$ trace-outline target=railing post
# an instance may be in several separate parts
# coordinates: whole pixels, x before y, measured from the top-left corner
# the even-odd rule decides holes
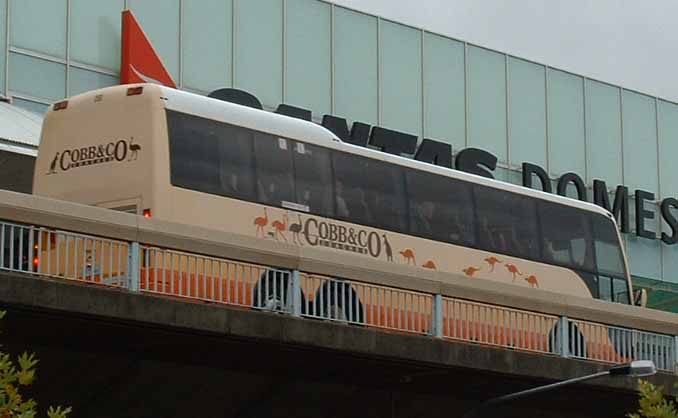
[[[570,346],[569,339],[569,331],[568,333],[569,326],[569,322],[567,316],[561,316],[558,321],[558,336],[557,334],[558,342],[558,352],[560,356],[566,358],[570,356],[569,347]]]
[[[443,302],[441,294],[435,294],[433,301],[432,335],[437,338],[443,338]]]
[[[300,272],[296,269],[292,271],[290,283],[291,284],[290,295],[291,311],[291,315],[297,317],[301,317],[302,308],[301,304],[301,287]]]
[[[140,274],[141,270],[140,257],[140,246],[138,242],[132,242],[130,245],[130,251],[128,255],[128,266],[129,286],[129,290],[134,292],[138,292],[140,288]]]
[[[674,370],[677,375],[678,373],[678,336],[674,336],[673,342],[674,340],[673,348],[674,348],[673,352]]]

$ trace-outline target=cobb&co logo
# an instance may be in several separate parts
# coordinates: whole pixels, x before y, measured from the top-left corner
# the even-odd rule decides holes
[[[135,143],[133,136],[129,139],[120,139],[101,145],[93,145],[84,147],[68,149],[57,152],[51,162],[47,174],[54,174],[60,171],[67,171],[74,168],[112,162],[116,162],[133,161],[137,159],[141,146]]]

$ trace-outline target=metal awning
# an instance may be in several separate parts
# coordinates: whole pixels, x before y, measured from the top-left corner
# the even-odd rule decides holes
[[[0,101],[0,150],[25,155],[36,156],[38,147],[43,116],[18,107],[5,102]]]

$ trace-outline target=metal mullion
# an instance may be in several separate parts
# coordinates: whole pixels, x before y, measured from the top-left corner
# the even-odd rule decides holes
[[[183,29],[184,21],[184,0],[179,0],[179,7],[178,38],[178,57],[179,61],[178,88],[183,88],[183,70],[184,66],[183,51],[183,37],[184,27]]]
[[[10,5],[12,0],[6,0],[6,4],[5,11],[6,15],[5,24],[5,68],[4,93],[5,97],[9,97],[9,68],[10,46],[10,26],[11,22],[10,15],[11,9]]]
[[[66,56],[65,86],[64,97],[68,97],[70,94],[70,60],[71,38],[71,0],[67,0],[66,7],[66,46],[65,56]]]

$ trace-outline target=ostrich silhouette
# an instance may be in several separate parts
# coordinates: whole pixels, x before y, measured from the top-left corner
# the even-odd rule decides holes
[[[254,219],[253,224],[257,226],[256,235],[259,236],[260,232],[262,237],[265,237],[264,230],[264,226],[265,228],[268,223],[268,219],[267,210],[268,209],[264,208],[264,217],[258,217]]]
[[[52,174],[56,172],[56,166],[58,159],[60,153],[58,151],[55,156],[50,165],[50,166],[49,170],[47,174]]]
[[[274,229],[276,241],[278,238],[278,236],[282,236],[282,237],[286,243],[287,239],[283,232],[287,229],[288,218],[287,214],[283,214],[283,220],[281,221],[277,220],[275,221],[271,224]]]
[[[392,248],[390,244],[387,239],[386,234],[382,235],[386,254],[387,258],[388,261],[393,262],[393,257]]]
[[[400,251],[400,253],[405,259],[408,265],[411,261],[413,263],[412,264],[416,265],[416,261],[414,253],[412,249],[407,249]]]
[[[130,146],[131,153],[129,158],[128,161],[132,161],[137,159],[138,157],[138,152],[141,148],[142,147],[138,144],[134,144],[134,139],[133,136],[130,140]]]
[[[296,223],[290,224],[288,229],[293,235],[293,241],[299,245],[303,245],[299,236],[299,235],[302,230],[302,221],[300,216],[298,213],[298,223]]]

